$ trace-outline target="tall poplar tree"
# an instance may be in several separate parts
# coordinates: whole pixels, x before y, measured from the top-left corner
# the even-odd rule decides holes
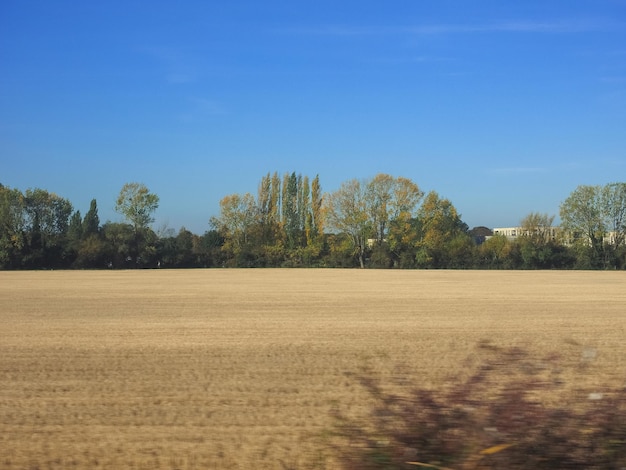
[[[322,189],[320,184],[319,175],[316,175],[311,184],[311,214],[312,218],[311,229],[313,241],[314,240],[323,234],[323,216],[322,212],[323,202]]]
[[[75,249],[83,237],[83,227],[81,213],[77,209],[72,215],[69,222],[68,231],[68,237],[70,244],[74,245]]]
[[[626,183],[612,183],[604,186],[601,191],[601,201],[602,211],[606,222],[607,229],[610,234],[615,249],[619,249],[625,244],[626,238]]]
[[[281,180],[277,171],[272,175],[271,182],[271,194],[270,198],[271,202],[270,204],[271,210],[271,220],[276,224],[281,224]]]
[[[308,176],[305,175],[298,178],[298,205],[299,223],[299,227],[300,231],[305,230],[307,223],[308,216],[310,212],[310,185]]]
[[[300,227],[300,222],[298,210],[298,178],[295,172],[285,175],[283,186],[283,199],[282,203],[283,215],[283,224],[286,237],[287,247],[293,250],[297,245]]]
[[[267,175],[263,176],[259,185],[257,201],[261,223],[265,224],[269,220],[271,212],[271,178],[269,172]]]
[[[279,231],[278,203],[280,199],[274,187],[275,181],[273,177],[269,173],[262,178],[259,186],[257,202],[259,214],[258,213],[260,227],[261,231],[262,243],[267,246],[276,244]],[[279,183],[278,194],[280,189],[280,181]]]
[[[100,227],[100,223],[99,219],[96,199],[92,199],[90,205],[90,209],[86,214],[84,218],[82,223],[83,229],[83,235],[85,238],[91,235],[99,234]]]

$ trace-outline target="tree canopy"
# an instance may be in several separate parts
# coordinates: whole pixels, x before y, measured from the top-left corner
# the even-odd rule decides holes
[[[411,179],[382,174],[363,180],[353,179],[345,181],[334,191],[323,193],[319,174],[314,177],[291,172],[280,175],[275,172],[261,177],[256,193],[230,194],[221,198],[219,215],[212,217],[207,231],[201,235],[185,230],[161,229],[156,232],[151,228],[160,198],[141,183],[125,183],[115,201],[115,208],[125,219],[121,222],[107,221],[101,224],[96,200],[92,199],[84,216],[65,198],[41,188],[20,191],[0,184],[0,269],[208,267],[221,266],[244,267],[292,267],[431,268],[530,269],[626,269],[626,183],[612,183],[602,186],[578,186],[560,205],[561,226],[553,227],[555,215],[531,212],[521,219],[514,236],[494,235],[485,226],[470,230],[452,202],[435,191],[425,194]]]
[[[151,193],[144,184],[135,182],[131,183],[126,183],[121,190],[116,201],[115,210],[124,216],[133,226],[136,232],[147,227],[150,223],[154,222],[153,213],[158,208],[159,202],[159,197],[155,194]]]

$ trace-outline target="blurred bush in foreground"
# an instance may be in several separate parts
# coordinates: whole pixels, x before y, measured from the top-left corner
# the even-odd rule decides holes
[[[369,417],[361,420],[336,414],[338,439],[336,447],[342,468],[349,470],[406,469],[424,468],[447,469],[626,469],[626,391],[624,387],[587,389],[564,379],[566,372],[584,372],[588,353],[584,353],[578,366],[567,365],[558,355],[538,358],[519,348],[502,349],[483,342],[480,347],[487,357],[472,373],[441,390],[431,390],[418,386],[407,392],[399,394],[389,392],[380,379],[364,374],[358,378],[375,402]]]

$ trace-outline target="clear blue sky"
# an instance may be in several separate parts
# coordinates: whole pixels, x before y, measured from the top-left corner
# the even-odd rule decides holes
[[[531,211],[558,215],[559,204],[579,185],[626,181],[626,0],[324,1],[133,1],[5,0],[0,3],[0,183],[23,190],[39,186],[67,198],[85,215],[92,197],[97,199],[101,221],[122,219],[112,209],[124,182],[144,182],[161,200],[155,228],[165,223],[177,230],[183,225],[199,235],[209,228],[208,219],[219,212],[219,199],[230,193],[256,192],[260,178],[268,172],[319,174],[324,191],[335,191],[344,180],[371,177],[380,172],[411,178],[425,191],[433,190],[450,199],[470,226],[514,226]]]

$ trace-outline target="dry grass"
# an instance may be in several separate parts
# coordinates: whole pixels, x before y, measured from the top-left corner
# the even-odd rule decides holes
[[[366,414],[369,396],[350,375],[368,369],[398,385],[418,381],[433,388],[470,365],[478,342],[485,339],[496,345],[516,345],[538,352],[559,352],[572,364],[581,364],[571,382],[599,387],[624,383],[626,372],[626,273],[614,272],[359,271],[355,270],[158,270],[115,272],[0,272],[0,469],[134,468],[141,469],[168,468],[334,468],[324,437],[331,424],[331,410],[338,409],[345,415]]]

